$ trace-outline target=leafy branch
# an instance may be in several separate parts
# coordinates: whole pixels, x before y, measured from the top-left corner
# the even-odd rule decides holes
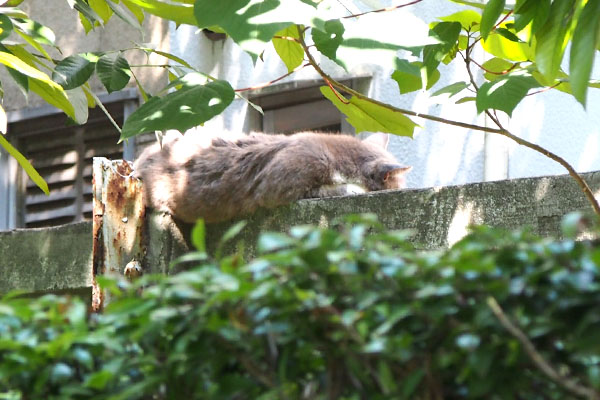
[[[308,59],[308,63],[312,66],[328,85],[342,91],[359,99],[367,101],[391,111],[406,115],[408,115],[460,127],[486,132],[499,133],[499,129],[492,128],[456,121],[434,116],[400,108],[376,100],[362,94],[336,80],[322,70],[319,64],[314,58],[310,52],[309,48],[301,36],[298,42],[299,42],[304,50]]]
[[[558,163],[566,169],[571,177],[575,180],[592,206],[596,214],[600,215],[600,205],[594,195],[586,181],[581,176],[565,159],[537,144],[528,141],[513,134],[504,127],[497,116],[492,113],[488,108],[484,112],[499,129],[494,132],[510,139],[518,144],[533,150],[549,158]],[[477,93],[480,89],[475,79],[471,69],[471,52],[474,46],[468,46],[464,54],[460,53],[465,63],[466,69],[468,73],[470,82]]]

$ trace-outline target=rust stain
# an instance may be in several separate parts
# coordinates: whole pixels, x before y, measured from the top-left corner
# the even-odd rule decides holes
[[[126,257],[141,260],[145,259],[146,213],[142,200],[143,188],[140,181],[131,175],[133,171],[132,166],[126,162],[111,162],[107,160],[102,160],[102,177],[94,178],[94,262],[93,309],[100,310],[110,299],[100,290],[95,280],[96,275],[104,274],[111,275],[117,274],[122,275],[125,271],[121,270]],[[134,267],[127,269],[126,275],[131,278],[143,272],[141,264],[138,260]],[[96,192],[96,178],[101,186]]]
[[[104,206],[101,201],[101,199],[94,198],[93,205],[93,227],[92,270],[92,301],[91,306],[93,311],[96,312],[100,311],[104,302],[104,296],[96,280],[96,275],[105,273],[105,259],[102,230],[104,210]],[[93,184],[93,190],[94,194],[98,193],[96,177],[94,176],[92,180]]]
[[[120,175],[124,175],[125,176],[130,175],[133,171],[133,169],[129,162],[128,162],[124,160],[123,161],[117,164],[116,166],[116,170]]]

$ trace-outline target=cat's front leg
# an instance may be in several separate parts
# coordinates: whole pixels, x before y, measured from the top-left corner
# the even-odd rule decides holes
[[[348,184],[344,184],[324,185],[320,187],[313,189],[309,193],[307,197],[310,198],[319,198],[328,197],[343,196],[360,194],[367,192],[364,188],[360,186],[355,184]]]

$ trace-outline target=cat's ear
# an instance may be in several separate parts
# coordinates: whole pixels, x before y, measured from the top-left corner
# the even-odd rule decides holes
[[[384,133],[378,132],[379,133],[374,133],[362,141],[364,142],[373,144],[384,149],[386,149],[389,141],[389,135]]]
[[[405,174],[412,170],[412,166],[404,166],[389,164],[384,166],[383,177],[383,182],[387,182],[394,177],[397,177]]]

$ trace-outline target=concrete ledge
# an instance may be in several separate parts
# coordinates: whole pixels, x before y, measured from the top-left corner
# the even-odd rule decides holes
[[[247,219],[249,223],[240,236],[250,256],[254,254],[253,247],[259,232],[265,230],[285,231],[292,225],[315,223],[325,225],[335,218],[348,213],[376,213],[383,224],[390,229],[413,229],[416,233],[413,240],[419,248],[441,248],[452,244],[464,236],[470,224],[484,224],[512,229],[527,226],[542,236],[556,235],[560,234],[560,221],[565,214],[573,211],[594,212],[577,183],[568,175],[488,182],[446,187],[409,190],[376,192],[356,196],[303,200],[289,206],[271,210],[261,210]],[[214,249],[219,238],[232,223],[210,225],[206,230],[209,237],[208,249]],[[596,197],[600,199],[600,172],[582,174]]]
[[[383,224],[392,229],[413,229],[416,233],[413,239],[419,248],[438,248],[447,246],[460,239],[471,224],[485,224],[510,228],[529,226],[540,235],[559,235],[561,217],[572,211],[592,212],[591,206],[573,179],[567,175],[481,183],[459,186],[411,190],[378,192],[356,196],[306,200],[272,210],[261,210],[247,219],[249,223],[236,240],[243,239],[247,256],[254,256],[254,246],[259,233],[264,230],[287,231],[291,225],[314,223],[328,225],[334,218],[351,213],[376,213]],[[52,228],[20,230],[0,232],[0,294],[16,289],[32,292],[59,291],[92,287],[92,222],[84,222]],[[147,236],[143,263],[144,272],[168,273],[169,263],[187,250],[186,240],[190,227],[175,223],[170,216],[158,213],[147,213]],[[235,222],[207,225],[207,245],[209,252],[214,250],[221,236]],[[600,198],[600,171],[583,175],[596,197]]]
[[[0,294],[16,289],[31,292],[59,291],[92,287],[92,225],[91,221],[50,228],[30,229],[23,229],[0,232]]]

